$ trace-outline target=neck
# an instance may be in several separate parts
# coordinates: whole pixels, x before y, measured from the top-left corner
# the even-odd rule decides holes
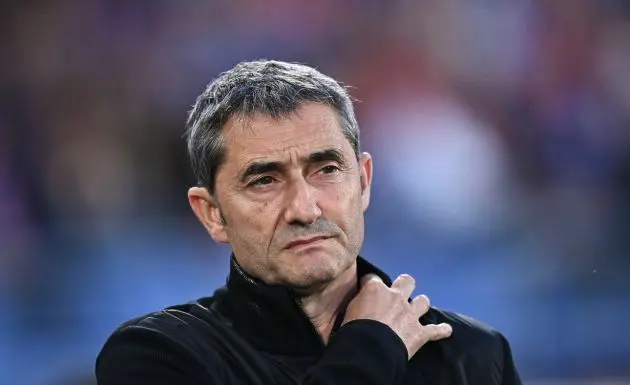
[[[356,293],[357,289],[357,271],[356,262],[352,266],[345,271],[336,279],[315,293],[309,295],[302,298],[302,309],[309,318],[321,336],[324,342],[327,343],[334,326],[337,318],[344,310],[349,302]]]

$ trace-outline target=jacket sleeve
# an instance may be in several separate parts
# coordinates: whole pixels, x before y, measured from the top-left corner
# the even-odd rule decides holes
[[[210,372],[200,364],[194,357],[166,335],[156,330],[137,326],[127,326],[113,334],[105,344],[96,361],[95,372],[98,385],[190,385],[203,383],[210,385],[223,383],[219,377],[221,373],[219,364],[216,371]]]
[[[363,319],[352,321],[342,327],[331,339],[320,361],[307,371],[303,385],[331,385],[335,384],[354,385],[388,385],[397,383],[404,377],[408,359],[407,349],[402,341],[394,331],[386,325],[377,321]]]
[[[137,326],[128,326],[112,334],[106,343],[96,361],[96,376],[98,385],[191,385],[195,384],[216,385],[225,384],[228,378],[231,384],[250,384],[256,380],[263,382],[254,372],[243,369],[239,374],[226,372],[226,366],[217,352],[215,359],[200,361],[166,334],[154,329]],[[366,320],[357,320],[344,325],[331,339],[318,363],[307,370],[302,382],[303,385],[388,385],[398,382],[404,375],[407,362],[407,350],[401,339],[386,325],[376,321]]]
[[[513,357],[510,345],[507,339],[501,334],[499,334],[502,344],[503,358],[502,385],[523,385],[520,377],[515,363]]]

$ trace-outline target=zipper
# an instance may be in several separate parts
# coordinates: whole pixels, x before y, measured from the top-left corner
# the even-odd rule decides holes
[[[326,345],[321,334],[319,332],[308,316],[306,314],[302,308],[302,302],[300,298],[294,295],[295,294],[290,290],[291,297],[293,298],[293,302],[297,308],[298,311],[301,316],[309,325],[311,330],[316,336],[321,345],[322,351]],[[330,338],[334,333],[334,329],[331,333]]]
[[[237,271],[239,275],[250,283],[256,286],[258,285],[249,275],[244,272],[238,263],[233,263],[233,264]]]
[[[323,351],[326,345],[322,336],[311,321],[304,311],[302,307],[302,302],[300,298],[289,288],[288,293],[302,318],[307,322],[310,327],[310,330],[316,335],[319,342]],[[233,263],[239,275],[250,283],[254,285],[258,285],[249,275],[244,272],[238,263]],[[329,339],[335,334],[335,328],[332,329]]]

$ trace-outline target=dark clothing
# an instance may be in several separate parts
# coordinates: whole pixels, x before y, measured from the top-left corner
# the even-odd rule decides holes
[[[347,385],[452,384],[512,385],[521,383],[514,364],[508,342],[500,333],[470,318],[450,312],[432,308],[420,320],[423,324],[447,322],[453,326],[451,338],[426,344],[408,361],[406,348],[401,339],[386,325],[372,320],[356,320],[335,328],[327,346],[301,309],[297,299],[287,287],[266,285],[246,275],[233,258],[227,286],[218,290],[211,296],[190,303],[171,307],[127,322],[119,327],[106,342],[96,361],[96,374],[99,385],[151,384],[174,385],[204,384],[208,385],[273,384]],[[358,276],[371,272],[380,276],[387,285],[391,285],[391,279],[359,256],[358,263]]]

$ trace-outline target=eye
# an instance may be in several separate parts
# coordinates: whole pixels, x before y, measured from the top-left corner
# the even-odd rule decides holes
[[[320,170],[321,173],[325,174],[329,174],[334,173],[340,171],[339,167],[338,167],[334,165],[330,165],[326,166],[321,169]]]
[[[274,179],[270,176],[264,176],[257,179],[250,183],[250,186],[256,187],[265,186],[270,184],[273,183]]]

